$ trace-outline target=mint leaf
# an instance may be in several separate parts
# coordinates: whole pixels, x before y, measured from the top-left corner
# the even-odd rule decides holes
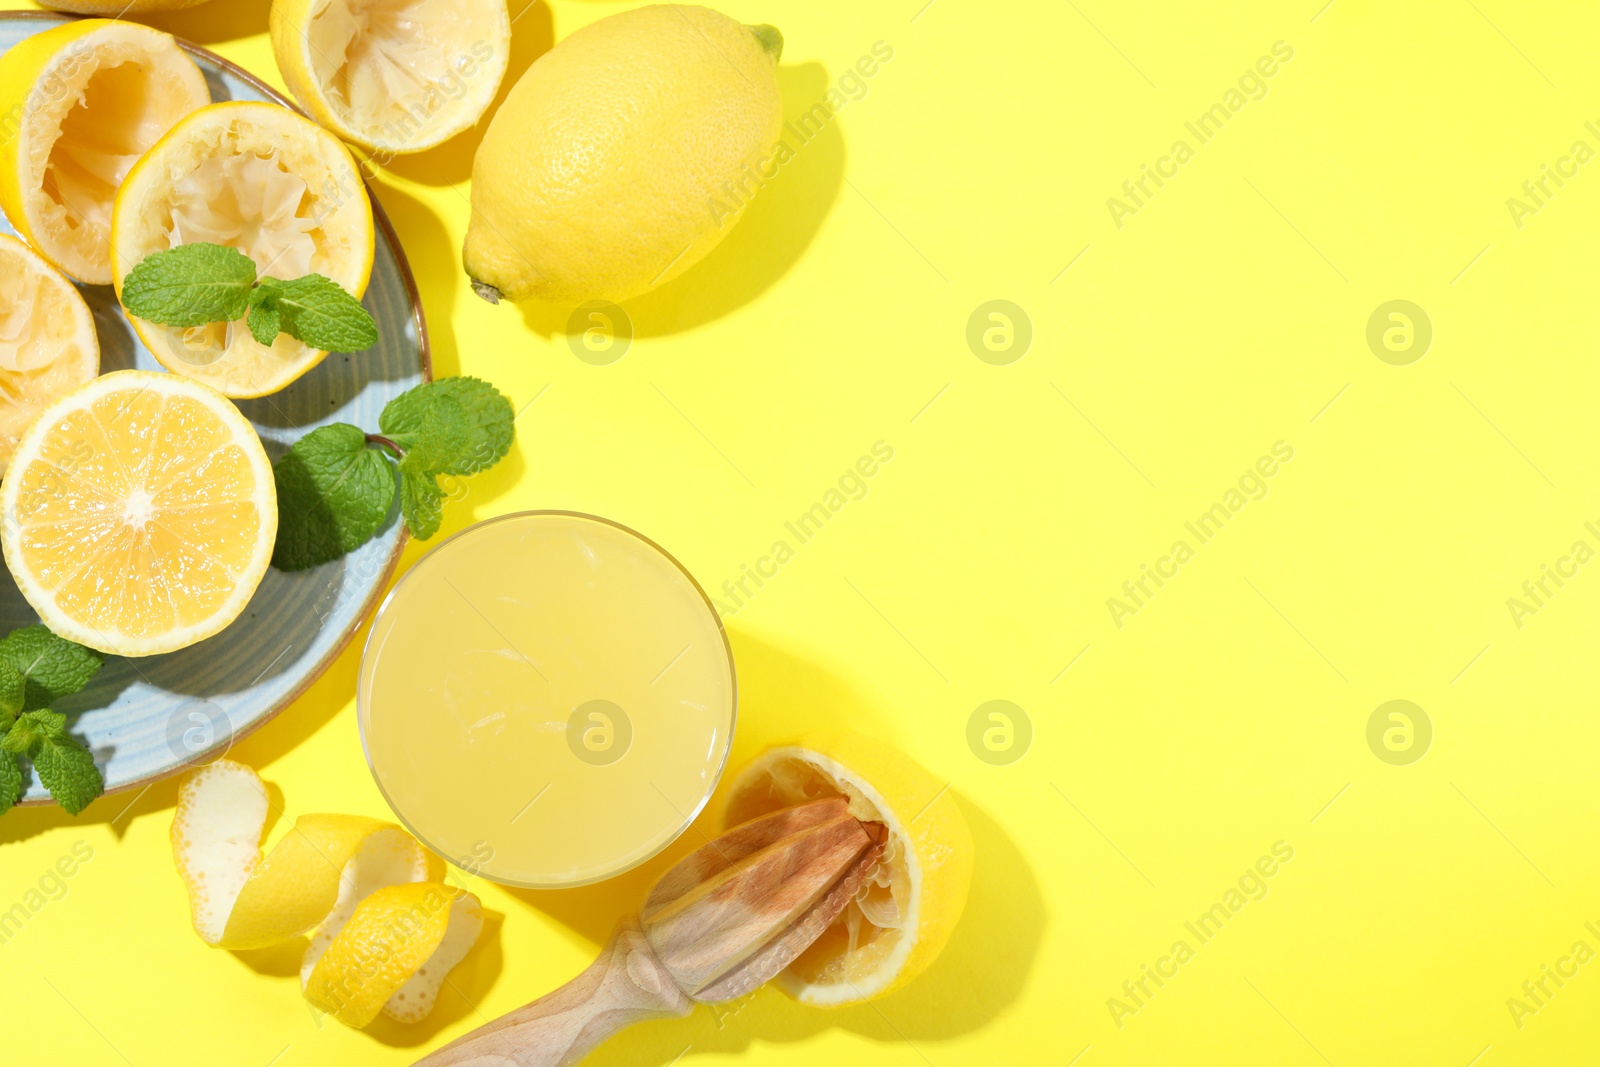
[[[129,272],[123,281],[120,299],[130,314],[151,322],[180,327],[193,327],[220,321],[232,321],[244,316],[257,275],[255,264],[247,255],[235,249],[207,242],[183,245],[147,256]]]
[[[252,304],[249,312],[247,325],[253,337],[259,344],[269,347],[273,344],[281,330],[281,315],[276,305],[270,302],[262,302]]]
[[[0,815],[9,810],[21,797],[27,785],[18,757],[10,752],[0,751]]]
[[[25,679],[24,710],[44,708],[83,688],[98,670],[104,660],[100,653],[59,637],[41,624],[12,631],[0,640],[0,658]]]
[[[390,437],[406,452],[404,460],[410,469],[418,471],[440,471],[448,468],[468,454],[474,443],[474,427],[465,409],[450,396],[434,394],[427,405],[422,422],[415,432]]]
[[[283,571],[303,570],[335,559],[371,539],[387,516],[395,495],[395,476],[387,458],[367,446],[366,435],[356,426],[341,423],[318,428],[299,440],[273,467],[280,516],[272,563]]]
[[[266,279],[261,284],[280,313],[282,330],[312,347],[332,352],[356,352],[370,347],[378,341],[376,325],[359,301],[337,283],[322,275],[312,274],[290,281]]]
[[[514,414],[510,400],[485,381],[470,377],[451,377],[414,387],[389,402],[380,416],[380,429],[404,448],[419,447],[408,443],[421,434],[429,413],[440,399],[446,399],[460,406],[471,424],[470,437],[448,457],[435,447],[429,447],[431,468],[441,474],[470,475],[494,465],[508,453],[514,434]]]
[[[61,807],[70,814],[77,815],[93,800],[104,792],[103,779],[89,751],[78,739],[66,732],[64,715],[48,710],[37,710],[24,713],[13,728],[13,734],[19,727],[31,733],[27,754],[42,783]]]
[[[9,662],[0,658],[0,729],[8,728],[17,716],[25,709],[26,678]]]
[[[411,533],[420,540],[427,540],[437,532],[441,524],[443,495],[432,472],[408,467],[410,457],[400,465],[401,478],[400,487],[401,512]]]

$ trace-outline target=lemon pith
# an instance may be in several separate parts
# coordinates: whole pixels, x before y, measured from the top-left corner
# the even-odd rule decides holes
[[[209,242],[234,247],[252,257],[261,276],[290,279],[314,272],[330,278],[358,297],[364,293],[372,267],[375,237],[370,202],[352,157],[336,137],[288,109],[266,103],[234,102],[210,105],[187,116],[158,141],[130,171],[117,194],[111,232],[113,273],[119,296],[125,275],[147,256],[184,243]],[[185,329],[154,324],[130,315],[135,331],[159,362],[174,373],[199,380],[234,398],[262,396],[284,388],[320,362],[327,353],[281,333],[270,347],[257,343],[243,320]]]
[[[732,227],[712,206],[770,157],[781,128],[782,108],[776,73],[775,36],[703,7],[658,4],[611,15],[573,33],[529,67],[492,118],[473,163],[472,213],[463,249],[463,264],[480,295],[575,305],[593,299],[621,301],[669,281],[703,259]]]
[[[270,34],[279,69],[291,92],[316,120],[345,139],[369,149],[395,154],[418,152],[435,146],[475,124],[493,101],[509,60],[510,20],[505,0],[275,0],[270,15]]]
[[[24,431],[47,405],[93,378],[99,371],[99,346],[92,314],[74,285],[38,255],[10,235],[0,235],[0,476],[4,472]]]
[[[185,647],[221,631],[243,611],[270,562],[278,522],[271,466],[253,428],[230,402],[210,388],[173,375],[123,370],[97,378],[47,407],[22,437],[0,490],[0,541],[8,568],[27,601],[55,633],[101,651],[129,656],[151,655]]]
[[[137,24],[101,18],[71,21],[24,39],[0,56],[0,113],[8,116],[0,143],[0,206],[19,234],[56,268],[87,284],[110,284],[112,277],[109,248],[112,204],[117,187],[140,156],[179,119],[210,101],[203,75],[170,35]]]
[[[857,733],[839,733],[812,737],[767,749],[735,777],[722,815],[729,827],[779,808],[819,797],[843,795],[849,798],[851,814],[864,821],[883,822],[890,832],[883,863],[839,920],[774,981],[785,993],[812,1006],[840,1006],[884,996],[902,987],[929,966],[945,947],[965,906],[974,863],[972,838],[964,817],[945,785],[899,751]]]

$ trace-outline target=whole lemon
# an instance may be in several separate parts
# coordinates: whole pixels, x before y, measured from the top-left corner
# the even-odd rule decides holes
[[[749,27],[704,6],[657,5],[615,14],[577,31],[534,63],[516,84],[488,127],[473,163],[472,215],[464,245],[464,264],[476,291],[488,300],[535,298],[571,306],[598,299],[621,301],[672,279],[701,259],[726,235],[736,216],[729,207],[753,195],[778,142],[783,110],[775,71],[783,40],[772,26]]]

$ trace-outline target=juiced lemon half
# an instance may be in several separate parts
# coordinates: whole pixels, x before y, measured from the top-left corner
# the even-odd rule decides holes
[[[270,17],[271,40],[281,74],[293,94],[318,122],[364,148],[398,154],[423,151],[475,125],[494,99],[509,59],[510,23],[505,0],[274,0]]]
[[[265,103],[233,102],[212,105],[187,116],[155,144],[129,173],[116,197],[111,242],[114,279],[119,295],[127,273],[151,253],[190,243],[207,242],[236,248],[254,259],[259,276],[290,280],[313,273],[325,275],[359,298],[365,291],[373,261],[374,227],[367,193],[349,151],[330,133],[287,108]],[[268,347],[254,340],[244,320],[191,328],[165,327],[130,316],[137,333],[162,365],[176,373],[205,383],[233,398],[257,397],[281,390],[320,362],[327,354],[283,333]]]
[[[886,853],[860,893],[828,930],[774,981],[785,992],[807,1005],[840,1006],[888,995],[922,972],[943,950],[965,906],[974,864],[973,842],[965,818],[945,785],[903,754],[865,736],[845,733],[815,737],[767,749],[734,778],[724,812],[724,825],[733,826],[778,809],[819,798],[845,796],[856,819],[884,823],[890,832]]]
[[[137,24],[103,19],[73,21],[24,39],[0,56],[0,205],[16,230],[56,268],[85,283],[105,285],[112,281],[110,242],[113,201],[118,188],[139,157],[181,118],[210,102],[203,74],[169,35]]]
[[[182,649],[220,631],[241,613],[268,567],[275,539],[278,512],[272,471],[258,436],[234,405],[212,389],[175,375],[121,370],[99,377],[45,409],[22,437],[0,489],[0,546],[13,579],[43,622],[58,635],[110,654],[142,656]]]
[[[99,369],[99,348],[93,317],[75,286],[34,252],[9,235],[0,235],[0,474],[4,473],[23,433],[40,412],[56,400],[95,377]]]

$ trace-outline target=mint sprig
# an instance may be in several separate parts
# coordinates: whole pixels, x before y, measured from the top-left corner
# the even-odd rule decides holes
[[[419,385],[391,400],[379,417],[379,433],[369,433],[346,422],[321,427],[305,435],[273,466],[280,517],[272,564],[284,571],[304,570],[341,557],[371,539],[383,527],[398,496],[400,513],[413,536],[426,541],[440,529],[445,494],[438,477],[475,474],[492,466],[508,453],[514,436],[512,403],[490,384],[477,378],[457,377]]]
[[[76,815],[104,791],[103,779],[87,747],[67,731],[65,716],[48,709],[48,705],[83,688],[103,663],[99,653],[59,637],[41,624],[10,631],[0,642],[0,815],[20,800],[28,779],[22,761],[28,761],[54,799],[70,814]]]
[[[376,325],[359,300],[334,281],[317,273],[290,280],[258,277],[254,260],[235,248],[204,242],[183,245],[146,256],[123,280],[121,300],[128,313],[150,322],[186,328],[246,318],[251,335],[262,345],[271,345],[282,332],[312,347],[331,352],[357,352],[372,346],[378,339]]]

